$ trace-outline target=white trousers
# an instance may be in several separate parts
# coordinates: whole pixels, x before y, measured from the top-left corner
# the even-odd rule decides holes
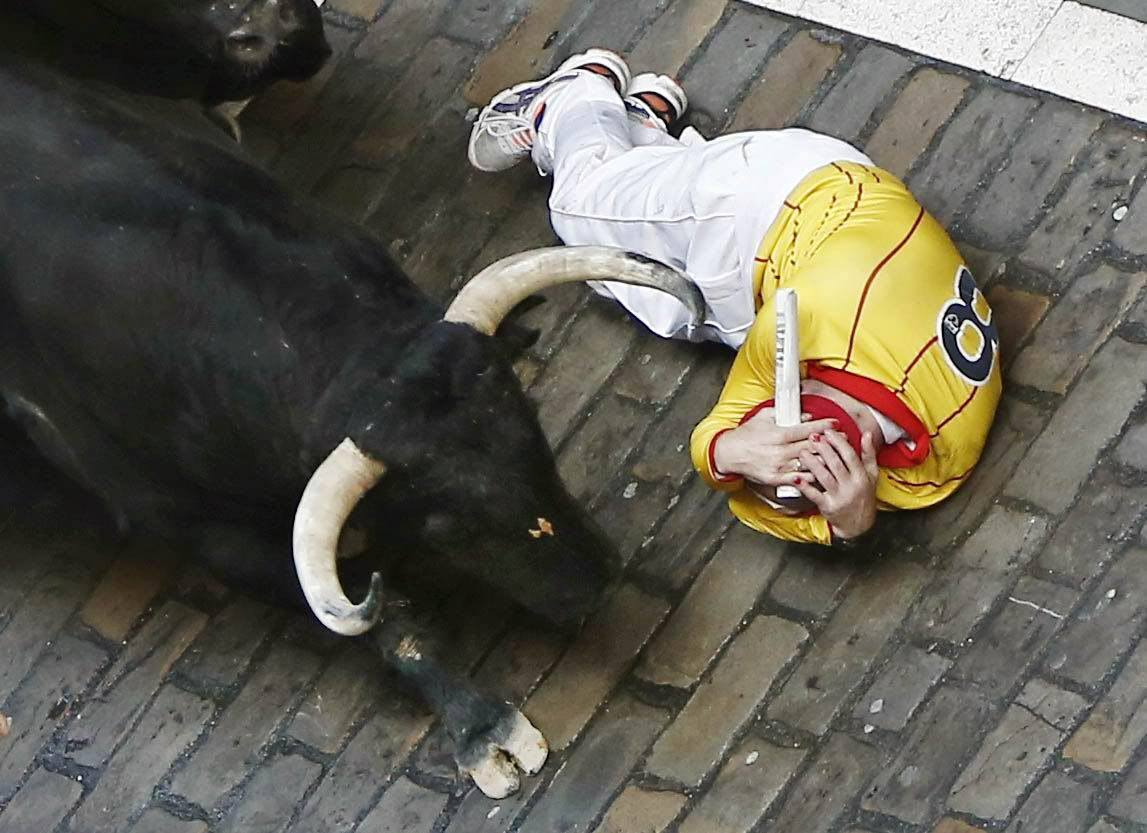
[[[736,133],[708,141],[688,129],[681,140],[632,120],[609,80],[592,73],[581,73],[546,93],[546,107],[532,156],[540,171],[554,176],[549,204],[552,228],[567,245],[606,245],[637,252],[681,269],[699,287],[707,303],[706,322],[691,337],[719,341],[738,349],[755,317],[752,285],[753,257],[788,194],[812,171],[838,160],[872,164],[861,152],[834,138],[798,129]],[[593,286],[597,292],[615,299],[659,336],[685,338],[689,315],[679,300],[657,290],[608,282]]]

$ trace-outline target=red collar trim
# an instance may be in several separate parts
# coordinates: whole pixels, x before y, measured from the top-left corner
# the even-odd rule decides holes
[[[853,373],[824,366],[810,361],[807,365],[808,376],[840,390],[882,412],[904,429],[916,445],[912,449],[904,439],[885,446],[878,452],[877,461],[880,466],[890,468],[909,468],[921,464],[930,454],[930,433],[912,410],[884,385],[872,379]]]

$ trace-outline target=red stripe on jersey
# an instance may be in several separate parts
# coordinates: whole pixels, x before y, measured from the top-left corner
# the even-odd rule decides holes
[[[930,436],[934,438],[939,436],[939,434],[945,426],[960,414],[972,402],[980,388],[974,387],[965,401],[951,414],[941,422]]]
[[[875,279],[883,269],[907,244],[914,235],[924,216],[924,208],[921,207],[916,219],[908,233],[886,257],[878,264],[869,277],[866,283],[857,308],[850,336],[848,350],[842,369],[846,369],[851,360],[857,329],[870,288]]]
[[[721,472],[718,468],[715,461],[715,445],[719,438],[724,434],[733,429],[724,429],[716,433],[710,441],[707,454],[710,471],[714,478],[717,482],[726,483],[735,482],[743,478],[737,475],[729,475]]]
[[[920,360],[926,353],[938,340],[938,336],[933,336],[922,348],[905,370],[903,376],[902,381],[897,391],[903,393],[906,389],[911,371]]]

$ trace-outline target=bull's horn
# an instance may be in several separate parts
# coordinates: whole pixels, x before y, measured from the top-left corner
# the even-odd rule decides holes
[[[580,281],[612,281],[654,288],[671,294],[683,303],[691,314],[694,327],[703,321],[704,301],[700,291],[677,270],[644,256],[615,248],[592,246],[572,246],[532,250],[502,259],[489,266],[468,282],[458,294],[444,316],[447,321],[466,324],[492,336],[507,314],[525,298],[549,286]]]
[[[342,635],[353,636],[368,632],[377,622],[381,613],[381,576],[374,572],[366,599],[357,606],[347,598],[339,581],[336,564],[338,542],[344,523],[364,494],[372,488],[385,473],[385,465],[362,452],[350,438],[342,441],[316,469],[305,488],[296,512],[293,531],[293,550],[295,567],[307,602],[318,619],[331,630]]]

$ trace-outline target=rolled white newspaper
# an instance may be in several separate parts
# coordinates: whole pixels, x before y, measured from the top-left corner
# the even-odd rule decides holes
[[[776,294],[775,404],[775,422],[781,426],[799,425],[801,419],[798,303],[795,289],[777,289]],[[801,496],[800,490],[794,486],[783,485],[778,487],[776,493],[778,498],[797,498]]]

